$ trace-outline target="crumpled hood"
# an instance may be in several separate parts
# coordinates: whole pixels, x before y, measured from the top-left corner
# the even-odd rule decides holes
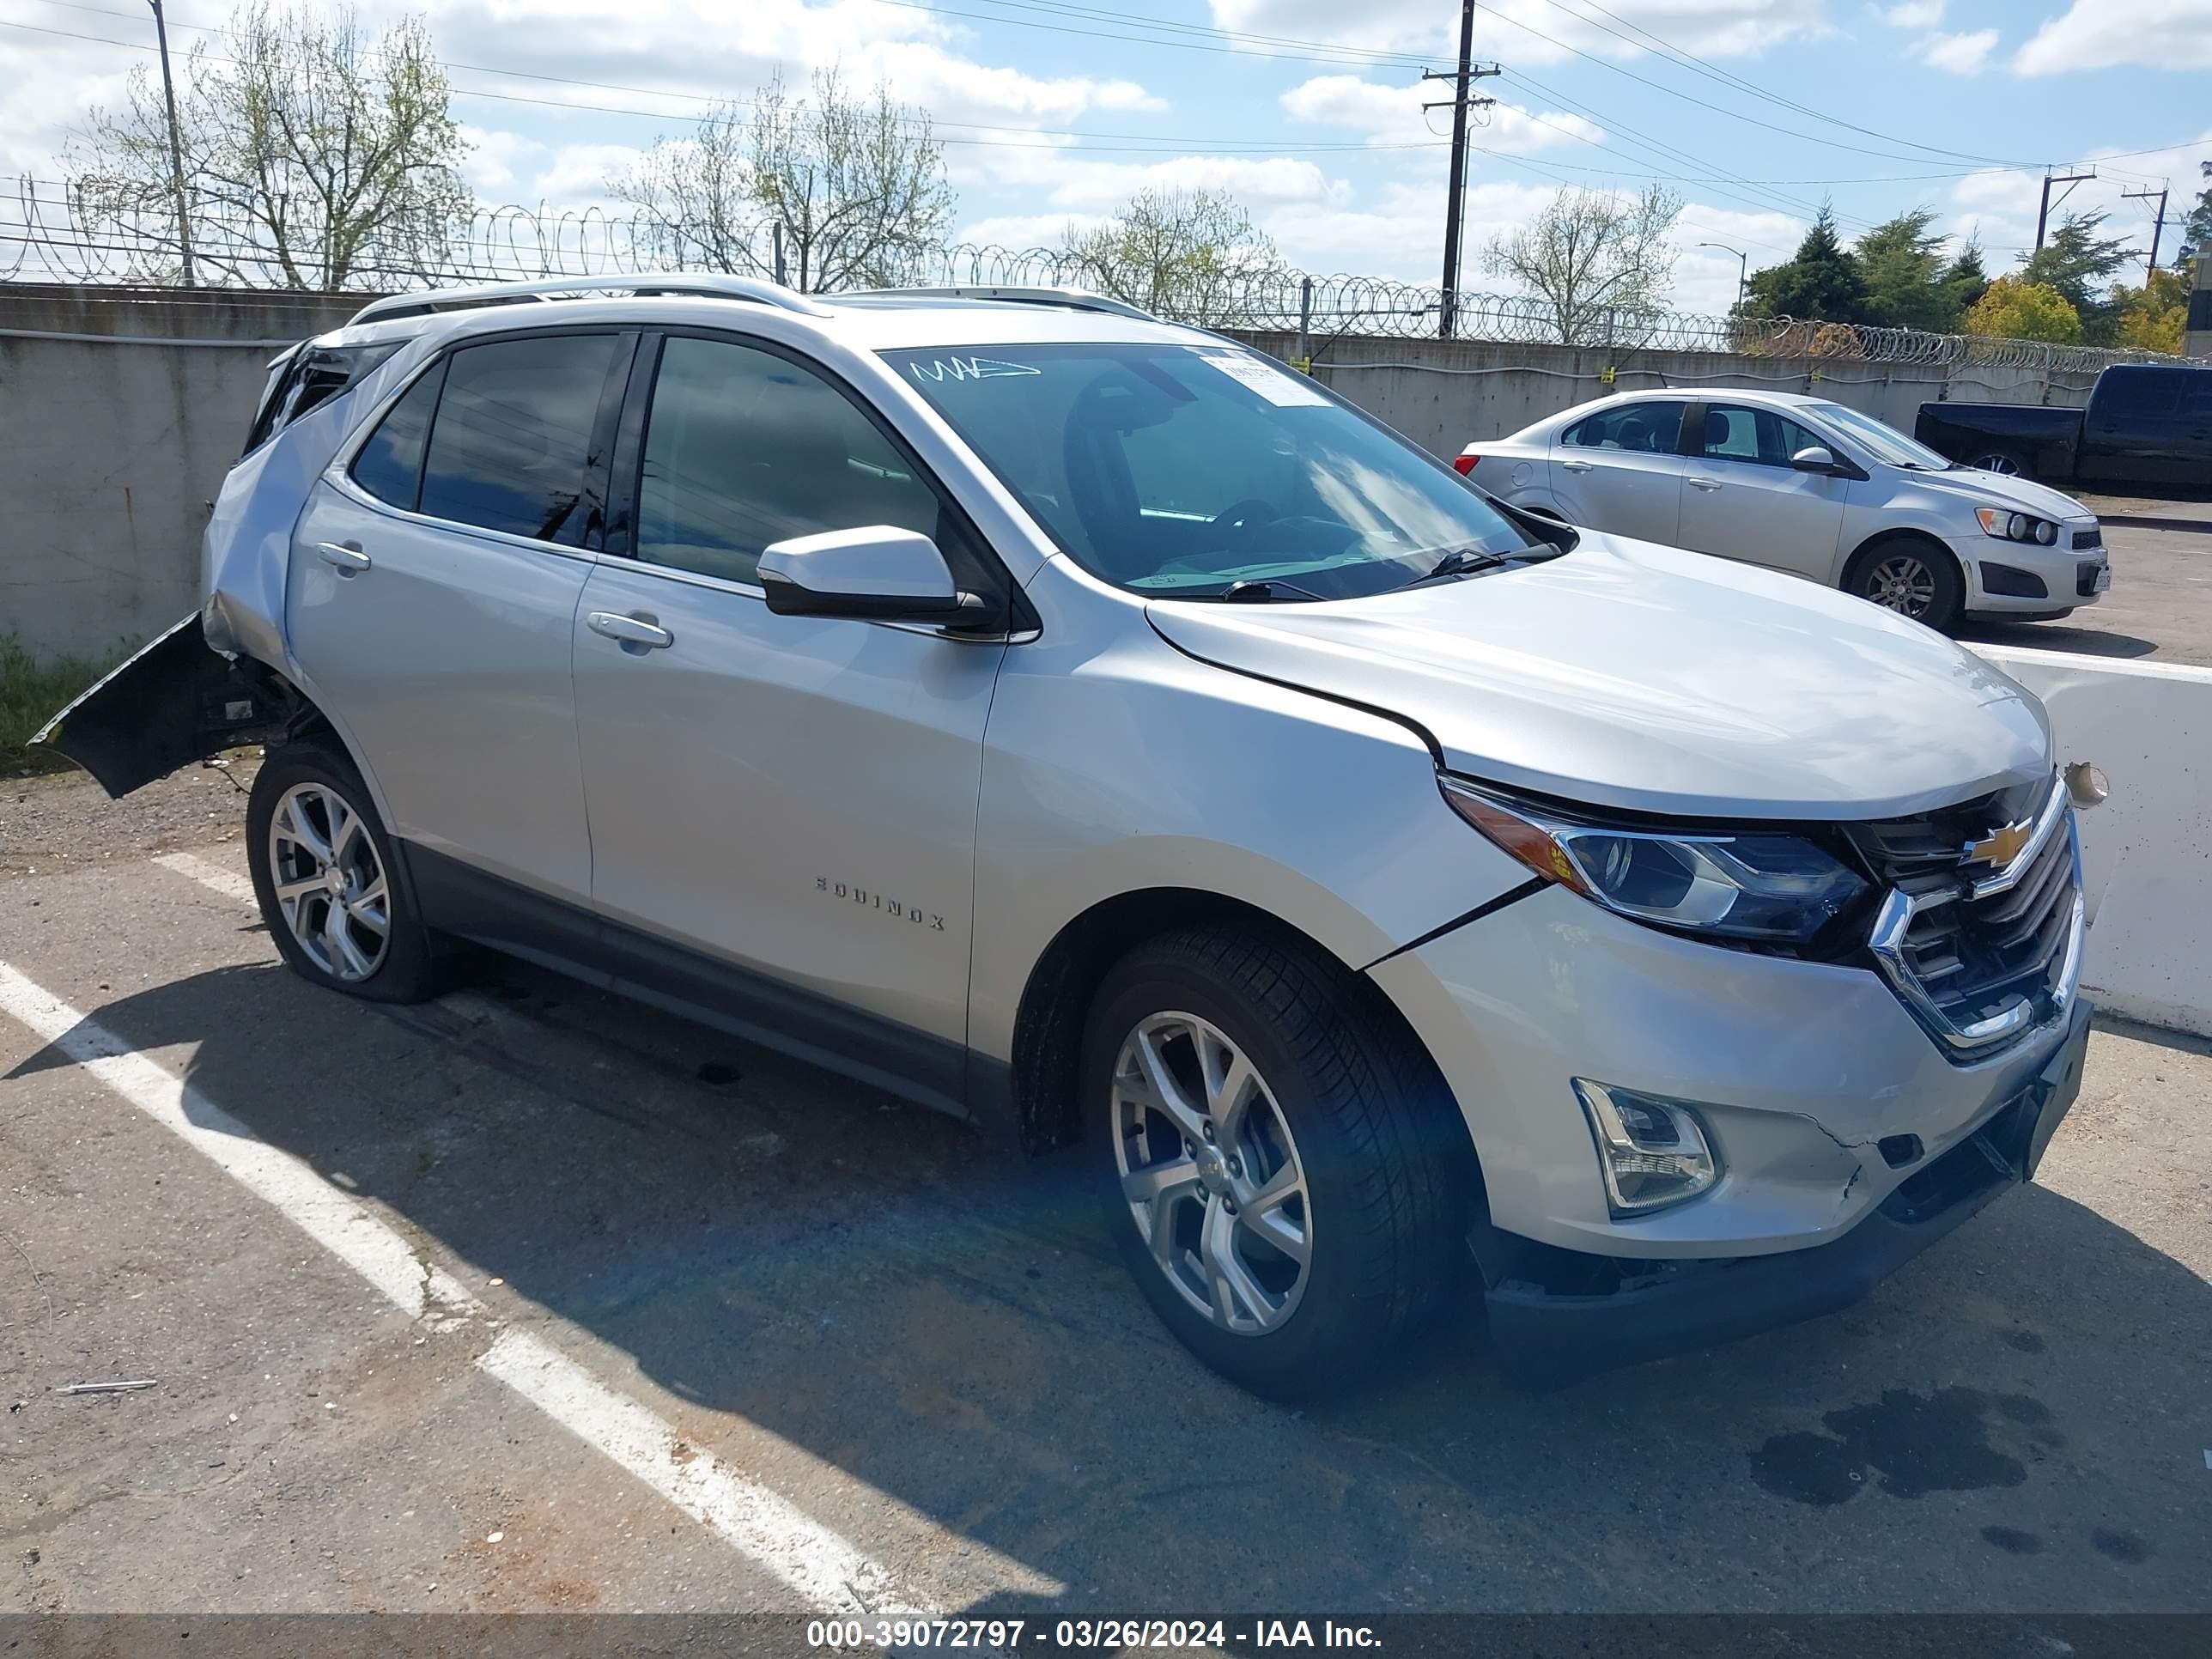
[[[2034,514],[2058,523],[2094,517],[2091,508],[2057,490],[2028,479],[1961,467],[1938,473],[1913,473],[1912,483],[1932,492],[1962,498],[1975,506],[1996,506]]]
[[[1374,598],[1328,604],[1153,602],[1147,613],[1164,638],[1198,659],[1391,714],[1418,726],[1454,772],[1592,805],[1682,816],[1789,818],[1866,818],[1909,813],[2048,773],[2048,727],[2039,701],[1996,669],[1933,631],[1861,601],[1787,575],[1586,531],[1576,550],[1558,560]]]

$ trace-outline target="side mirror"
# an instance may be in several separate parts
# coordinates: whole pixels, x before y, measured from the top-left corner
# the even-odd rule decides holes
[[[988,608],[981,596],[958,591],[943,553],[928,536],[890,526],[878,525],[789,538],[768,546],[761,555],[757,573],[769,609],[776,614],[886,620],[981,620]]]
[[[1811,446],[1796,452],[1791,458],[1792,467],[1800,471],[1835,475],[1843,471],[1832,452],[1824,446]]]

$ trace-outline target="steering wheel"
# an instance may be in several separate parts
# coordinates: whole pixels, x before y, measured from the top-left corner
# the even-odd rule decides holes
[[[1272,504],[1257,497],[1247,497],[1233,502],[1216,514],[1211,521],[1211,526],[1217,531],[1237,532],[1241,536],[1246,536],[1262,525],[1277,520],[1285,516]]]

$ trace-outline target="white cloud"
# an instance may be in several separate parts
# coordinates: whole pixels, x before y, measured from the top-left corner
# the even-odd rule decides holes
[[[1932,29],[1942,22],[1946,9],[1945,0],[1904,0],[1903,3],[1893,4],[1878,9],[1878,15],[1886,22],[1897,28],[1911,30]]]
[[[1611,0],[1605,13],[1577,11],[1541,0],[1486,0],[1480,23],[1486,52],[1516,65],[1538,65],[1570,58],[1573,49],[1618,59],[1638,58],[1651,49],[1634,32],[1639,27],[1706,58],[1753,55],[1790,39],[1817,37],[1829,31],[1822,0]],[[1376,0],[1352,8],[1334,0],[1210,0],[1212,20],[1218,27],[1370,49],[1442,52],[1456,42],[1456,9],[1432,0]]]
[[[1998,30],[1989,28],[1972,32],[1935,34],[1921,43],[1923,59],[1932,67],[1953,74],[1976,75],[1984,68],[1999,40]]]
[[[2015,55],[2013,67],[2023,75],[2038,76],[2127,65],[2184,70],[2212,68],[2212,0],[2073,0],[2067,11],[2042,26]]]
[[[1291,118],[1359,131],[1371,143],[1399,146],[1448,143],[1448,124],[1441,113],[1432,116],[1422,107],[1436,96],[1435,88],[1416,81],[1402,86],[1384,85],[1344,74],[1314,77],[1283,94],[1279,102]],[[1583,139],[1602,140],[1604,129],[1582,117],[1557,111],[1536,112],[1503,100],[1477,114],[1472,141],[1477,149],[1500,154],[1524,154]]]
[[[954,241],[967,245],[1018,250],[1036,247],[1059,247],[1067,232],[1088,230],[1105,222],[1107,215],[1067,212],[1056,214],[994,216],[964,223],[955,232]]]

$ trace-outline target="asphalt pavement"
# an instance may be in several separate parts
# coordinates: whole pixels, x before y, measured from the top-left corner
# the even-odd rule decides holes
[[[2212,502],[2148,498],[2087,495],[2079,498],[2101,516],[2112,575],[2111,589],[2098,604],[2076,610],[2064,620],[2022,623],[1972,622],[1960,630],[1962,639],[1977,641],[2199,666],[2212,666]]]
[[[512,962],[486,957],[439,1003],[388,1010],[318,992],[283,970],[247,901],[227,781],[195,776],[166,787],[185,827],[100,844],[101,802],[81,780],[41,783],[47,863],[0,882],[0,1522],[12,1612],[927,1612],[1004,1618],[1440,1612],[2212,1611],[2212,1054],[2205,1044],[2117,1026],[2096,1034],[2083,1096],[2033,1186],[2014,1192],[1841,1316],[1540,1395],[1504,1389],[1468,1304],[1371,1393],[1304,1411],[1261,1404],[1206,1373],[1164,1334],[1115,1261],[1073,1157],[1012,1163],[955,1122]],[[101,1395],[57,1390],[108,1380],[155,1386]]]

